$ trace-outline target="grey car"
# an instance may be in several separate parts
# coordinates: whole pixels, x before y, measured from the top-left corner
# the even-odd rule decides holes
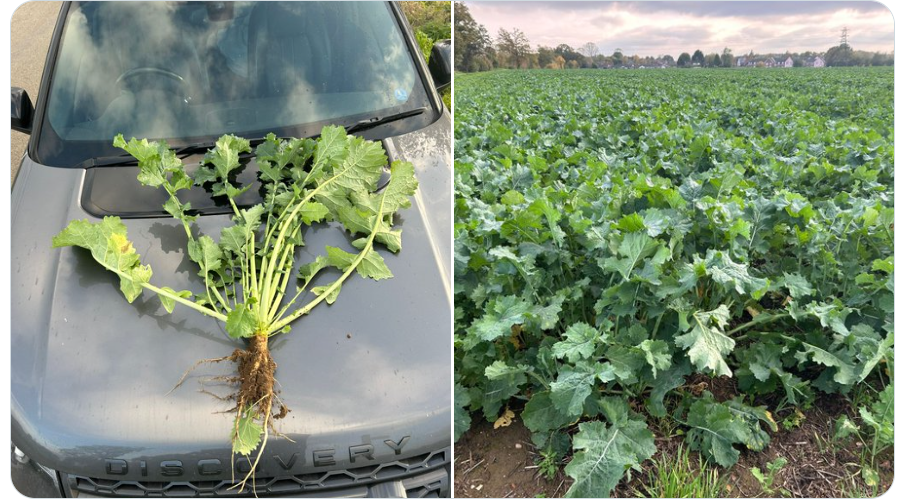
[[[232,418],[226,404],[201,391],[215,384],[207,378],[233,372],[231,367],[200,366],[178,390],[168,393],[181,375],[199,359],[227,355],[244,344],[228,338],[221,323],[185,308],[168,315],[156,296],[145,294],[130,305],[119,291],[117,277],[96,264],[85,249],[51,249],[51,239],[72,220],[117,215],[128,225],[130,239],[161,284],[197,292],[204,288],[195,265],[186,257],[184,229],[161,209],[167,194],[138,184],[136,165],[111,146],[114,134],[165,140],[178,151],[188,171],[197,167],[207,143],[226,133],[257,139],[270,132],[282,137],[315,137],[326,124],[354,127],[355,135],[382,142],[390,158],[414,163],[420,191],[398,220],[404,236],[402,252],[383,255],[395,278],[378,282],[350,278],[335,305],[319,307],[271,344],[282,400],[292,411],[276,425],[286,438],[270,439],[254,479],[257,496],[449,496],[451,425],[451,118],[436,92],[449,83],[449,44],[437,43],[428,68],[397,4],[376,2],[251,2],[70,3],[63,5],[48,54],[36,108],[23,90],[12,88],[12,128],[32,135],[12,189],[11,306],[11,399],[13,479],[17,489],[30,496],[172,496],[237,495],[231,484],[250,468],[246,459],[231,459],[229,437]],[[198,231],[215,237],[231,221],[224,203],[196,188],[190,191]],[[308,231],[298,264],[331,245],[350,243],[346,233],[335,226],[314,224]],[[249,184],[258,176],[254,160],[249,157],[237,181]],[[252,188],[239,197],[238,205],[253,205],[263,196]]]

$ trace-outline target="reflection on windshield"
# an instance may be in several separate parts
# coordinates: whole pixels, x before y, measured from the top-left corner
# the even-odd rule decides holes
[[[283,127],[388,110],[392,113],[428,105],[407,47],[387,5],[379,2],[101,2],[74,5],[69,13],[48,102],[49,123],[61,140],[91,140],[107,142],[116,134],[153,138],[184,138],[256,131],[273,131]]]

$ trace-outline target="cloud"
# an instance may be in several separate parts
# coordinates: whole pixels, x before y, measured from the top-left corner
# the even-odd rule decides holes
[[[710,2],[699,1],[687,2],[616,2],[620,6],[625,6],[629,10],[636,12],[652,13],[657,12],[673,12],[705,17],[729,17],[736,16],[752,18],[780,16],[789,15],[832,14],[842,10],[849,10],[862,13],[883,13],[889,11],[885,6],[876,2],[867,2],[845,1],[841,2],[823,1],[816,2],[802,1],[744,1]]]
[[[893,17],[887,8],[877,2],[758,2],[468,2],[474,20],[486,26],[492,35],[500,28],[520,28],[528,37],[532,46],[567,44],[577,48],[588,42],[595,42],[605,55],[620,47],[627,54],[655,55],[680,53],[687,50],[720,51],[726,46],[738,54],[747,52],[816,51],[824,51],[838,43],[841,29],[845,26],[849,29],[850,44],[857,49],[889,52],[893,50],[894,30]]]

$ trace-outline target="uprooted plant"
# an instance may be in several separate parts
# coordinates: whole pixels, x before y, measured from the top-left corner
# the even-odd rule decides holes
[[[73,221],[53,239],[53,247],[76,246],[88,249],[97,262],[120,277],[120,289],[131,303],[146,289],[158,295],[163,306],[170,314],[177,302],[223,322],[230,338],[248,340],[247,349],[237,349],[229,356],[201,361],[231,361],[238,365],[238,374],[230,379],[240,387],[232,397],[236,414],[231,434],[232,454],[248,456],[259,447],[250,471],[237,486],[242,490],[253,475],[271,432],[277,433],[271,421],[288,413],[283,404],[273,413],[276,397],[274,373],[276,367],[268,348],[269,337],[288,332],[292,323],[323,302],[334,303],[345,281],[355,272],[374,281],[393,277],[380,254],[374,248],[376,242],[396,254],[401,248],[401,230],[392,227],[395,211],[407,207],[418,186],[410,162],[393,161],[388,184],[378,187],[387,158],[381,144],[348,135],[341,127],[326,127],[318,139],[278,139],[271,133],[254,149],[264,196],[262,204],[240,209],[234,199],[250,187],[236,187],[234,177],[241,166],[241,155],[253,152],[248,140],[229,135],[222,136],[205,156],[192,180],[181,161],[166,143],[115,137],[114,144],[138,160],[140,184],[165,190],[170,196],[163,209],[183,224],[190,259],[197,264],[206,289],[199,293],[151,285],[152,268],[141,262],[119,217],[109,216],[98,222]],[[182,203],[177,194],[197,184],[209,188],[214,196],[226,198],[232,208],[234,225],[223,229],[218,243],[208,235],[195,235],[191,225],[196,219],[189,203]],[[292,296],[286,296],[294,268],[296,247],[303,246],[303,229],[314,223],[337,221],[356,239],[351,243],[359,252],[354,254],[337,247],[327,247],[327,254],[300,266],[296,272],[297,284]],[[310,288],[312,299],[300,307],[297,302],[319,273],[333,267],[343,273],[336,281]]]

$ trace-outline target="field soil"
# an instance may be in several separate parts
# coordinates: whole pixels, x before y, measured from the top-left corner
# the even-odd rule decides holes
[[[850,404],[843,396],[822,396],[810,410],[804,412],[804,418],[798,426],[789,430],[783,428],[772,434],[770,445],[760,453],[742,449],[738,463],[730,469],[715,467],[726,484],[722,497],[782,497],[781,489],[787,491],[790,497],[813,498],[834,498],[884,494],[893,483],[894,452],[886,452],[877,460],[881,482],[876,494],[866,487],[859,472],[858,461],[862,446],[853,442],[837,447],[831,439],[832,425],[838,416],[850,410]],[[516,416],[509,426],[497,428],[481,416],[473,418],[472,428],[455,444],[455,466],[454,496],[475,498],[562,497],[572,482],[560,466],[556,476],[549,480],[541,476],[537,467],[540,457],[530,440],[530,433],[519,418],[523,404],[514,409]],[[611,496],[618,497],[639,497],[649,472],[656,469],[649,460],[643,464],[644,474],[631,471],[631,477],[625,476]],[[755,466],[767,474],[766,463],[783,456],[788,462],[775,478],[775,494],[765,494],[750,470]],[[656,460],[664,453],[674,455],[683,442],[682,436],[666,436],[660,424],[650,423],[656,437]],[[725,386],[717,379],[709,385],[723,394]],[[777,422],[781,425],[784,417],[779,417]]]
[[[534,497],[538,495],[549,497],[560,497],[565,494],[572,481],[563,474],[561,467],[553,479],[548,480],[540,474],[536,466],[540,456],[530,441],[530,433],[519,418],[520,409],[509,426],[495,429],[493,423],[488,422],[481,416],[474,420],[471,429],[455,444],[454,457],[455,478],[454,483],[454,497],[477,498],[487,497],[508,498]]]

